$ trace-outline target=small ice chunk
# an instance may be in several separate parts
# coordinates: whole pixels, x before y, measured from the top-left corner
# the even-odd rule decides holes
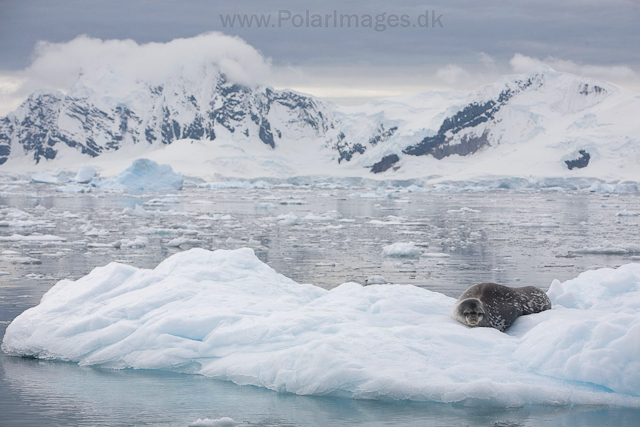
[[[420,249],[416,246],[414,242],[399,242],[383,247],[383,255],[389,257],[420,257],[421,253]]]
[[[191,240],[184,236],[180,236],[171,240],[164,245],[167,247],[179,247],[184,244],[189,242]]]
[[[311,213],[307,214],[306,216],[302,218],[302,221],[325,222],[329,222],[334,221],[340,216],[336,210],[331,210],[333,211],[329,211],[322,215],[319,215]]]
[[[117,241],[110,243],[88,243],[87,246],[89,248],[120,248],[121,246],[121,242],[122,241],[118,240]]]
[[[446,212],[451,213],[463,213],[461,214],[470,213],[478,213],[482,212],[480,210],[476,210],[468,207],[462,207],[462,208],[455,210],[449,210]]]
[[[32,264],[41,264],[41,260],[34,258],[26,256],[14,255],[0,255],[0,262],[7,262],[13,264],[25,264],[23,265]]]
[[[616,246],[609,242],[605,242],[600,246],[588,247],[584,247],[580,249],[572,250],[569,252],[580,254],[593,254],[616,255],[624,255],[630,252],[628,249],[621,246]]]
[[[16,241],[35,242],[41,242],[62,241],[66,241],[66,239],[64,238],[52,235],[29,235],[27,236],[18,234],[14,234],[10,236],[0,236],[0,241],[11,241],[18,242]]]
[[[210,419],[206,418],[202,419],[198,419],[189,424],[189,427],[233,427],[240,424],[233,419],[229,417],[223,417],[218,419]]]
[[[180,199],[176,197],[165,197],[163,198],[155,198],[150,200],[146,202],[144,202],[144,205],[153,206],[161,206],[167,204],[176,204],[180,203]]]
[[[140,248],[145,247],[149,244],[149,240],[147,237],[141,236],[136,236],[136,238],[132,240],[126,239],[122,239],[120,242],[120,247],[136,248]]]
[[[137,216],[142,217],[147,216],[150,214],[140,205],[136,204],[134,209],[133,207],[133,209],[129,207],[124,208],[122,212],[123,215],[133,216]]]
[[[286,225],[296,225],[300,223],[300,222],[299,218],[293,213],[291,212],[285,215],[281,215],[277,217],[279,220],[279,224]]]
[[[616,216],[621,216],[632,217],[639,216],[640,214],[640,213],[631,211],[627,211],[626,209],[622,211],[617,213],[616,212]]]
[[[387,279],[380,275],[375,275],[368,277],[365,281],[365,286],[372,285],[376,285],[380,284],[381,285],[390,283]]]
[[[86,235],[85,236],[102,237],[107,236],[111,233],[107,230],[105,229],[98,229],[94,227],[90,230],[84,233]]]

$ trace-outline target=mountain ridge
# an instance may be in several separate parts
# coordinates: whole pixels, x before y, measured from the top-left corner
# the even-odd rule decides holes
[[[57,165],[60,151],[80,153],[90,162],[135,145],[138,154],[154,151],[180,140],[202,141],[214,151],[232,144],[250,162],[261,156],[261,164],[268,164],[268,153],[257,147],[260,143],[273,153],[274,173],[280,170],[290,174],[305,173],[289,163],[317,166],[320,161],[328,172],[342,170],[351,174],[418,175],[421,163],[424,175],[452,174],[449,165],[483,157],[478,154],[487,151],[499,158],[506,147],[516,151],[534,144],[540,148],[539,161],[547,161],[550,170],[558,174],[589,167],[599,176],[604,169],[590,166],[619,155],[620,159],[640,156],[640,127],[635,122],[633,113],[640,110],[640,96],[606,82],[555,71],[546,67],[523,75],[504,76],[496,82],[466,94],[439,92],[420,94],[410,97],[377,100],[361,106],[344,107],[290,90],[277,90],[265,85],[248,86],[231,82],[215,68],[191,72],[187,79],[175,74],[163,84],[153,85],[139,81],[124,90],[111,78],[106,85],[81,78],[66,95],[55,91],[36,91],[14,112],[0,119],[0,165],[8,163]],[[583,151],[589,155],[586,162],[565,163],[577,159]],[[558,161],[552,164],[547,151],[554,151]],[[218,145],[205,142],[220,140]]]

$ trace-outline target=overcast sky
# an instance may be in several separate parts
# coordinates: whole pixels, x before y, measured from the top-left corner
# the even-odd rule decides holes
[[[82,35],[104,40],[131,39],[137,43],[168,42],[177,38],[189,38],[212,31],[239,36],[271,63],[271,71],[264,79],[277,88],[288,87],[351,104],[374,97],[438,89],[469,90],[494,80],[502,74],[526,71],[529,67],[544,63],[559,70],[601,78],[636,90],[640,89],[640,0],[625,0],[505,1],[499,0],[421,1],[338,1],[308,2],[235,0],[231,1],[200,0],[183,2],[163,0],[0,0],[0,115],[13,109],[25,96],[26,81],[32,78],[25,70],[32,66],[37,42],[67,43]],[[252,14],[270,16],[269,27],[224,26],[219,15]],[[333,10],[338,14],[355,14],[360,23],[356,29],[353,19],[350,28],[333,28]],[[307,10],[310,17],[321,16],[321,28],[306,27]],[[384,19],[377,29],[366,26],[367,14],[374,20]],[[424,14],[429,13],[429,28],[424,26]],[[64,91],[66,80],[53,84]]]

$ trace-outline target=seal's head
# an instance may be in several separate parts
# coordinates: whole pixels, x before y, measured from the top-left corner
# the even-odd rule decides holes
[[[475,298],[470,298],[462,301],[455,307],[455,318],[459,321],[469,326],[483,326],[485,323],[485,315],[484,304],[479,300]]]

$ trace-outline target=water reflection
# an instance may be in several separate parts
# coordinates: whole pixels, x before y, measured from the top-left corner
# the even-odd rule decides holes
[[[510,410],[414,402],[387,402],[300,396],[273,392],[253,387],[239,386],[202,377],[159,372],[139,371],[107,371],[58,362],[42,361],[2,356],[0,362],[5,389],[0,400],[2,425],[119,426],[185,426],[199,418],[214,418],[230,417],[244,425],[265,426],[341,426],[356,425],[379,426],[389,425],[480,426],[512,426],[543,425],[560,426],[593,425],[632,425],[640,419],[639,411],[626,409],[529,407]]]

